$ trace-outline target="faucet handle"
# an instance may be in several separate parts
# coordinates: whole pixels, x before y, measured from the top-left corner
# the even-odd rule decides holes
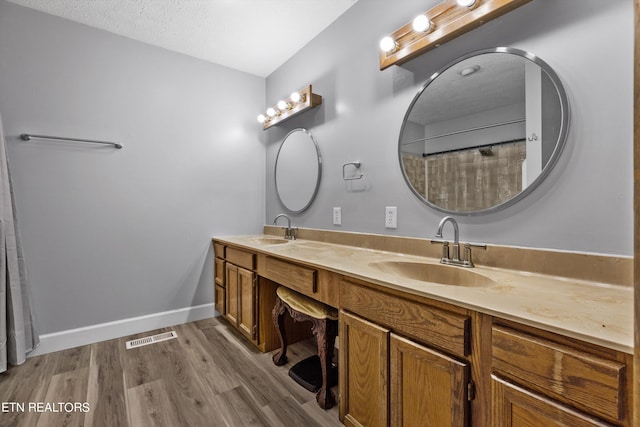
[[[436,239],[432,239],[430,244],[441,244],[443,245],[442,249],[441,260],[449,260],[449,242],[445,240]]]
[[[462,260],[465,266],[470,267],[474,267],[474,264],[472,260],[472,256],[471,249],[472,247],[479,248],[485,250],[487,249],[487,245],[483,244],[465,243],[464,246],[464,253],[463,258]]]
[[[296,240],[296,234],[298,230],[298,228],[289,228],[289,239],[292,240]]]
[[[487,249],[487,245],[486,244],[472,243],[465,243],[464,246],[466,249],[467,247],[472,248],[470,247],[479,248],[485,250]]]

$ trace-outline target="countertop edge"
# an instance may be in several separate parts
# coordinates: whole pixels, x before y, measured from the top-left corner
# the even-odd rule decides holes
[[[537,328],[571,338],[630,354],[634,354],[633,337],[632,331],[627,344],[622,341],[589,334],[568,327],[537,319],[533,316],[529,317],[523,316],[456,298],[452,298],[445,295],[400,285],[377,277],[338,267],[324,263],[280,253],[277,249],[283,245],[257,244],[252,244],[250,240],[278,238],[275,235],[260,235],[216,236],[211,239],[223,243],[261,253],[326,270],[337,274],[372,283],[379,286],[404,292],[421,297],[428,298],[485,314]],[[357,252],[367,252],[371,254],[386,255],[397,257],[421,258],[433,262],[433,258],[410,255],[394,252],[343,245],[338,246]],[[314,245],[325,245],[329,248],[337,244],[310,240],[299,240],[293,242],[314,242]],[[626,289],[620,285],[610,285],[615,288]],[[499,271],[504,269],[488,267]]]

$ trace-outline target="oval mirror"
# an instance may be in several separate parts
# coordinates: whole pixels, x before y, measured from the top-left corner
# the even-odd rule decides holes
[[[286,135],[278,151],[275,164],[275,178],[276,192],[280,201],[287,210],[294,213],[300,213],[307,209],[313,201],[317,193],[321,176],[321,159],[318,147],[309,130],[299,128],[293,130]]]
[[[559,78],[548,65],[535,55],[514,48],[495,48],[472,53],[461,58],[434,74],[413,100],[405,116],[399,138],[399,160],[406,182],[418,197],[432,207],[442,212],[465,215],[484,214],[507,207],[526,196],[543,180],[558,159],[566,139],[569,118],[567,98]]]

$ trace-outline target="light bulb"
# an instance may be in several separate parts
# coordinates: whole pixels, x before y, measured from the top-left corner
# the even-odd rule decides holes
[[[262,114],[261,114],[257,116],[257,119],[259,123],[264,123],[266,121],[266,117]]]
[[[293,92],[290,96],[291,101],[295,103],[296,103],[300,102],[301,98],[301,97],[300,93],[296,92]]]
[[[414,19],[413,23],[413,27],[414,31],[419,32],[428,32],[431,28],[432,24],[428,17],[424,15],[419,15]]]
[[[387,36],[380,41],[380,49],[385,52],[392,52],[396,50],[398,46],[396,42],[391,38],[391,37]]]
[[[267,114],[268,116],[273,118],[274,117],[277,115],[277,111],[273,108],[271,107],[267,109]]]
[[[467,7],[470,8],[474,6],[476,2],[476,0],[457,0],[458,5],[463,7]]]
[[[277,104],[278,109],[283,110],[290,109],[290,104],[289,104],[283,100],[280,100]]]

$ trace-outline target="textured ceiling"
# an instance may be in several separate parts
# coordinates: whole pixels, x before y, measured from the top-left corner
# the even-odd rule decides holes
[[[263,77],[267,76],[287,60],[358,0],[7,0],[14,3],[174,51]]]
[[[408,120],[425,126],[429,124],[466,116],[502,107],[525,103],[525,64],[529,60],[517,55],[498,53],[490,53],[472,57],[451,66],[430,83],[412,109]],[[478,67],[476,72],[465,77],[460,74],[461,70],[470,67]]]

